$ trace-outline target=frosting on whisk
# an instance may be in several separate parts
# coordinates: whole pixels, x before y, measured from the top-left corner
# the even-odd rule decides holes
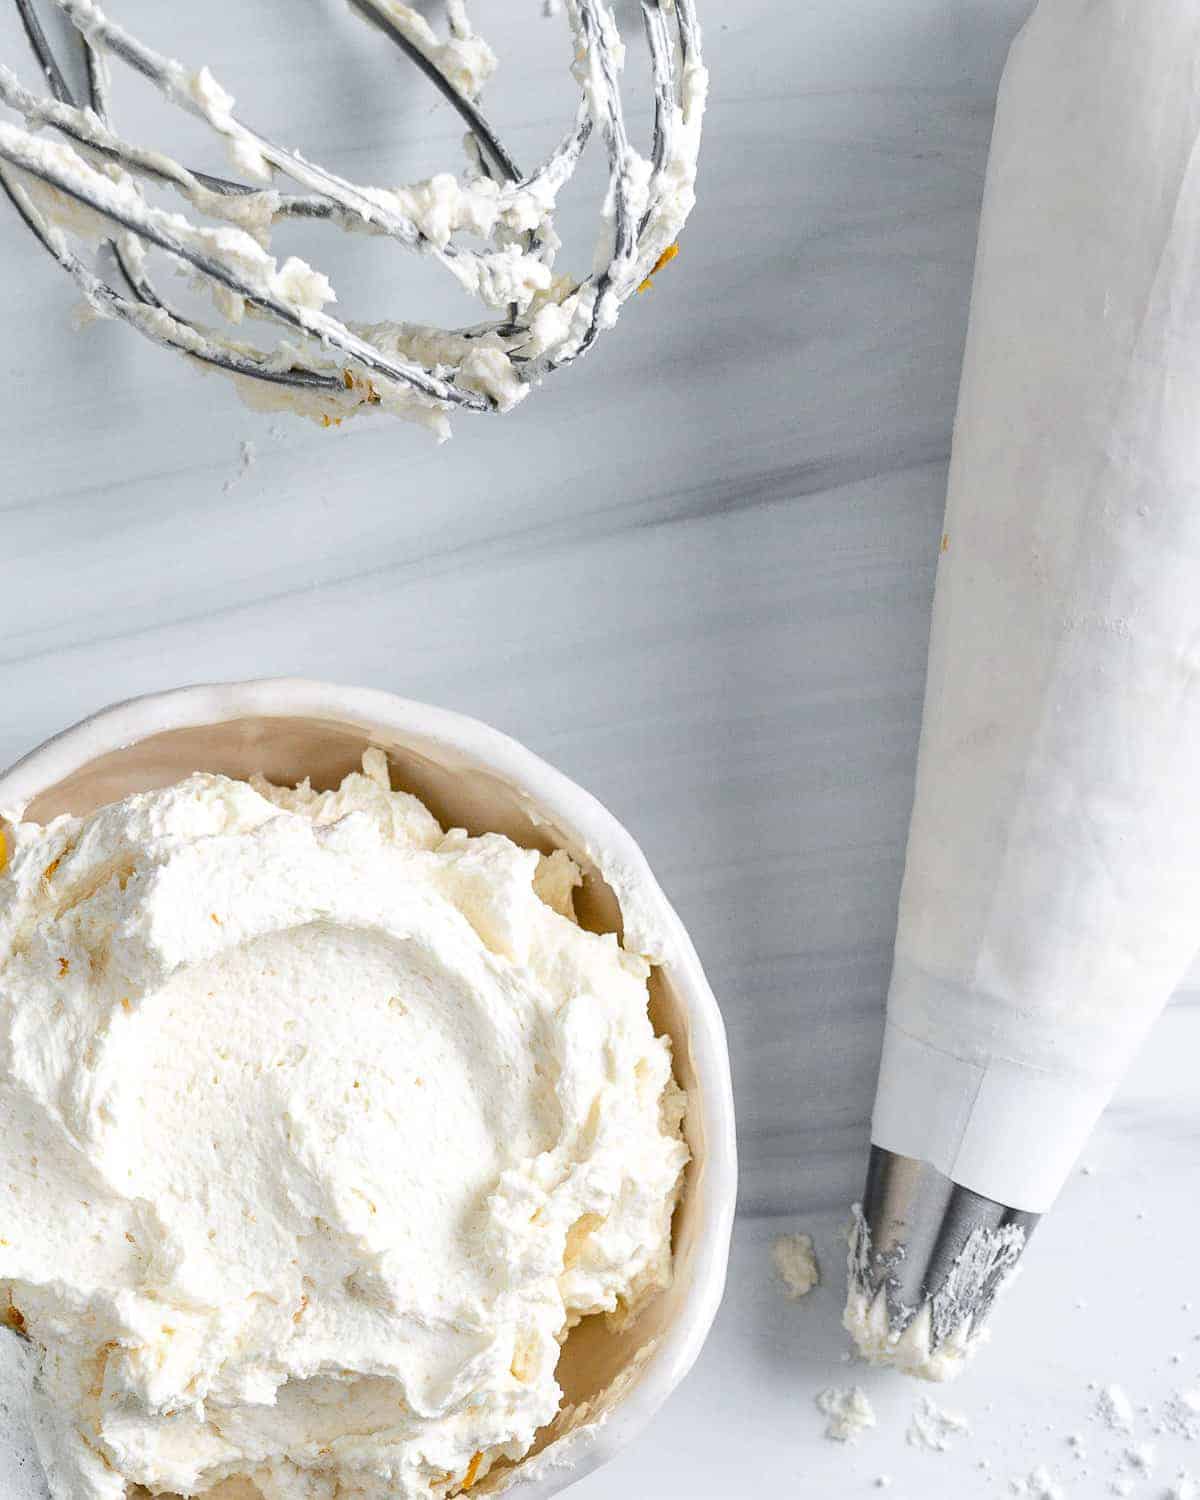
[[[468,167],[395,189],[351,182],[248,127],[232,96],[206,67],[192,68],[144,45],[90,0],[54,0],[75,28],[88,66],[87,100],[76,98],[27,0],[15,0],[50,90],[45,97],[28,92],[9,69],[0,67],[0,101],[24,119],[21,125],[0,121],[0,184],[37,237],[76,282],[93,314],[123,320],[160,344],[230,374],[253,406],[295,410],[329,425],[370,407],[393,411],[447,435],[450,410],[508,411],[549,373],[585,353],[672,248],[691,210],[707,82],[693,0],[647,0],[642,6],[655,99],[652,141],[645,155],[630,140],[619,85],[627,50],[606,0],[567,0],[579,105],[558,146],[533,171],[522,173],[481,112],[478,97],[496,65],[495,53],[470,25],[464,0],[446,0],[446,36],[401,0],[350,0],[352,8],[410,57],[467,123]],[[280,261],[269,245],[276,225],[307,219],[380,235],[436,261],[489,313],[487,322],[453,331],[407,321],[366,325],[341,320],[328,310],[337,297],[326,275],[295,256]],[[169,103],[197,117],[222,137],[240,181],[197,171],[117,134],[108,112],[108,60],[114,59],[154,83]],[[593,269],[581,277],[557,271],[554,217],[560,193],[596,137],[607,152],[609,172]],[[160,252],[211,290],[218,322],[202,324],[170,301],[150,278],[151,251]],[[114,285],[79,250],[79,243],[112,245],[125,288]],[[242,331],[248,314],[284,330],[272,348],[257,347]],[[149,201],[147,187],[171,189],[192,212],[167,211]]]

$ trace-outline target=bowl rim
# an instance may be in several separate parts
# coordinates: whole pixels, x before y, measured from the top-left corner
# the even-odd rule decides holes
[[[648,901],[669,940],[661,960],[686,1006],[705,1142],[705,1172],[689,1284],[681,1305],[643,1373],[600,1420],[577,1429],[559,1458],[554,1443],[524,1476],[518,1467],[506,1492],[519,1488],[528,1500],[549,1500],[604,1464],[635,1439],[692,1368],[712,1326],[724,1293],[737,1192],[737,1155],[732,1081],[724,1022],[695,947],[631,834],[596,798],[510,736],[471,716],[386,692],[295,676],[187,685],[116,702],[63,729],[0,773],[0,815],[16,818],[41,794],[98,758],[161,733],[252,718],[305,718],[403,732],[409,743],[456,754],[464,765],[499,777],[557,825],[577,833],[623,904],[631,889]]]

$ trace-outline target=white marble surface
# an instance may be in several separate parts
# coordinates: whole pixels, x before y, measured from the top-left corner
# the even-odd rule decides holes
[[[1167,1015],[1097,1135],[1093,1175],[1078,1175],[1038,1235],[985,1358],[945,1403],[970,1416],[975,1434],[940,1456],[904,1444],[915,1387],[840,1364],[838,1225],[860,1182],[915,750],[930,593],[992,98],[1005,50],[1028,0],[706,0],[715,88],[698,209],[679,260],[594,355],[504,420],[465,420],[442,450],[417,431],[376,421],[328,432],[254,416],[228,390],[110,325],[74,332],[65,280],[1,214],[0,269],[7,285],[0,432],[0,764],[105,701],[183,681],[294,671],[378,685],[471,711],[514,733],[595,791],[638,834],[694,934],[726,1012],[739,1097],[743,1187],[729,1298],[699,1368],[642,1441],[575,1491],[582,1500],[863,1494],[885,1473],[896,1496],[993,1497],[1041,1461],[1059,1473],[1070,1497],[1108,1494],[1123,1443],[1090,1421],[1090,1381],[1121,1380],[1139,1403],[1200,1382],[1200,1314],[1189,1307],[1199,1177],[1194,1075],[1200,1005],[1185,993]],[[458,128],[385,63],[335,4],[224,1],[172,14],[169,44],[210,63],[265,127],[360,172],[402,135],[395,160],[453,163]],[[537,0],[478,0],[483,26],[522,44],[494,113],[527,157],[554,133],[563,86]],[[861,1379],[878,1403],[880,1427],[849,1453],[822,1440],[814,1392]],[[801,1226],[816,1233],[828,1282],[803,1304],[786,1304],[769,1271],[770,1237]],[[1200,1446],[1160,1436],[1155,1471],[1129,1492],[1160,1497],[1181,1463],[1200,1469]],[[362,263],[359,293],[394,312],[386,270]],[[240,15],[244,47],[210,38],[215,14]],[[151,0],[113,0],[119,15],[152,15]],[[0,1496],[11,1491],[8,1448],[0,1437]],[[257,461],[239,478],[241,441],[254,443]],[[1084,1434],[1090,1460],[1071,1458],[1071,1431]],[[298,114],[299,82],[318,90]]]

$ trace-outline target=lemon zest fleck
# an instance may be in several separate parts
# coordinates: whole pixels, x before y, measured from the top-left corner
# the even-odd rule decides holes
[[[653,283],[653,277],[668,264],[678,256],[680,252],[677,241],[666,247],[660,255],[647,277],[641,283],[637,289],[640,294],[652,288]]]

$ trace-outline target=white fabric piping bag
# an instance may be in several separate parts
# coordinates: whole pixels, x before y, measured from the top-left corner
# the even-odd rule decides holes
[[[1042,0],[1012,48],[1001,87],[988,169],[934,608],[919,762],[872,1139],[872,1168],[852,1250],[847,1323],[865,1353],[929,1376],[948,1376],[979,1338],[981,1321],[1038,1215],[1048,1209],[1131,1058],[1200,944],[1200,5],[1191,0]]]

